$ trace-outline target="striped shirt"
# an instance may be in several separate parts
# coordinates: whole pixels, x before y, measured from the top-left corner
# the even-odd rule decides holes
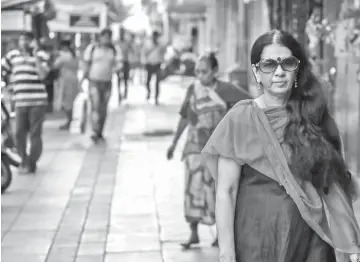
[[[36,65],[36,57],[32,55],[25,56],[20,50],[15,49],[6,54],[1,61],[1,66],[2,75],[9,79],[13,90],[15,106],[17,107],[36,106],[47,105],[47,93],[43,81],[40,77]],[[49,71],[49,67],[48,63],[49,59],[49,55],[43,51],[38,51],[36,55],[40,60],[42,65],[46,71]]]

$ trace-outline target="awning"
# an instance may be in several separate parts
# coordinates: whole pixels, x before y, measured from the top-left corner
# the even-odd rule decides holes
[[[16,8],[29,8],[30,6],[30,9],[35,6],[37,6],[45,18],[46,20],[50,20],[54,18],[56,15],[56,11],[54,5],[51,0],[1,0],[1,10],[6,10]]]
[[[23,5],[24,4],[28,4],[35,3],[41,0],[1,0],[1,9],[11,8]]]

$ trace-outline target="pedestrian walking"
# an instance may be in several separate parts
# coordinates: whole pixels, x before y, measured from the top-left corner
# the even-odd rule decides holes
[[[34,40],[34,35],[30,32],[22,32],[19,38],[19,48],[9,52],[1,59],[2,71],[2,75],[6,79],[11,79],[15,104],[15,139],[18,152],[22,159],[21,165],[19,169],[20,173],[35,173],[37,168],[37,162],[41,155],[43,147],[42,140],[42,129],[45,116],[47,101],[47,93],[43,81],[50,71],[48,63],[49,57],[44,51],[40,50],[37,44]],[[30,146],[29,155],[27,152],[28,136],[30,141]]]
[[[78,60],[75,52],[71,47],[71,40],[62,40],[60,43],[60,47],[59,54],[54,63],[53,68],[59,71],[58,86],[60,90],[61,102],[62,108],[65,113],[66,117],[66,122],[60,126],[60,130],[69,130],[71,124],[73,111],[73,107],[74,101],[79,92],[80,88],[77,73],[78,75]]]
[[[49,59],[48,63],[50,70],[49,72],[43,81],[45,85],[46,90],[48,99],[47,107],[46,111],[48,112],[52,112],[53,110],[54,94],[54,84],[58,76],[57,74],[57,70],[53,69],[53,65],[55,54],[53,46],[48,39],[44,38],[43,38],[41,39],[40,40],[40,44],[43,51],[48,55]]]
[[[204,162],[217,184],[216,215],[221,261],[228,262],[271,262],[275,261],[290,262],[314,262],[359,261],[360,245],[360,230],[355,218],[350,199],[354,196],[353,182],[344,161],[340,135],[334,119],[330,116],[319,79],[313,73],[309,60],[300,44],[287,32],[275,30],[264,34],[255,41],[251,51],[251,62],[253,72],[259,87],[265,93],[256,99],[242,101],[232,108],[217,127],[202,151]]]
[[[120,50],[122,55],[122,70],[118,72],[118,81],[119,103],[120,103],[122,99],[127,99],[128,93],[128,86],[129,82],[131,65],[130,64],[130,58],[133,56],[134,50],[133,44],[134,45],[133,39],[135,38],[127,39],[126,38],[126,31],[122,28],[121,27],[120,36],[120,37],[118,45],[118,50]],[[123,80],[124,84],[124,93],[122,96],[121,87],[121,80]]]
[[[229,83],[218,80],[216,76],[218,69],[218,62],[213,53],[209,53],[200,57],[197,63],[196,70],[197,80],[188,88],[185,99],[180,110],[180,119],[173,142],[167,152],[167,158],[171,160],[178,141],[186,127],[188,127],[188,136],[182,156],[185,164],[185,192],[184,205],[185,219],[189,223],[191,231],[189,239],[181,245],[186,249],[190,248],[193,244],[199,243],[198,224],[214,225],[215,221],[215,183],[208,171],[202,163],[200,152],[201,152],[212,132],[229,109],[240,100],[249,98],[242,93],[234,86]],[[212,245],[217,246],[217,239]]]
[[[144,82],[142,78],[143,78],[143,67],[141,61],[141,52],[143,43],[141,41],[136,35],[132,34],[132,41],[133,51],[129,60],[130,60],[130,66],[131,70],[130,74],[130,78],[135,85],[135,79],[137,79],[137,83],[140,84]]]
[[[155,89],[155,104],[158,105],[159,101],[160,90],[161,66],[164,61],[164,58],[166,50],[165,46],[159,42],[159,34],[156,30],[152,35],[151,41],[149,45],[145,46],[144,50],[146,65],[147,77],[146,81],[147,93],[147,99],[149,100],[151,96],[151,88],[150,84],[153,75],[155,75],[156,80]]]
[[[112,30],[105,28],[100,33],[100,43],[91,43],[86,49],[84,53],[84,60],[85,64],[84,69],[84,75],[80,83],[81,84],[85,79],[89,79],[89,92],[91,107],[91,119],[93,132],[90,138],[96,143],[104,139],[103,134],[103,130],[105,125],[107,113],[107,107],[111,93],[113,73],[119,71],[121,61],[121,57],[116,50],[112,43]]]

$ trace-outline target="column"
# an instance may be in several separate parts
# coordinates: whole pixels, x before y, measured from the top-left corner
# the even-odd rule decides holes
[[[220,67],[220,71],[221,73],[224,69],[226,60],[226,47],[224,42],[226,42],[226,33],[225,2],[227,0],[217,0],[216,9],[216,14],[217,12],[216,19],[216,23],[217,27],[215,36],[216,40],[216,47],[218,50],[218,55]]]
[[[238,1],[238,5],[236,22],[237,38],[237,54],[236,56],[237,62],[241,68],[241,69],[246,70],[248,69],[248,58],[247,49],[248,41],[246,33],[246,28],[248,25],[248,21],[246,20],[245,9],[245,5],[243,1],[244,0],[235,0]]]
[[[207,44],[206,49],[211,49],[216,46],[216,40],[215,36],[216,26],[217,15],[216,10],[216,1],[218,0],[209,0],[209,3],[207,9],[207,19],[206,23],[207,27]]]

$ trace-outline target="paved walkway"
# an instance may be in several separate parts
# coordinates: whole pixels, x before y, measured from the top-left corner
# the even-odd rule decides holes
[[[146,93],[144,87],[132,86],[129,91],[130,101],[118,109],[116,103],[116,92],[112,100],[111,111],[106,129],[107,144],[93,146],[87,137],[56,131],[61,120],[54,119],[47,121],[45,131],[45,150],[36,176],[14,176],[14,180],[7,193],[2,196],[1,210],[2,214],[2,262],[139,262],[217,262],[217,249],[210,247],[214,234],[214,229],[204,226],[200,227],[201,245],[196,249],[184,252],[179,248],[179,242],[188,238],[189,230],[183,218],[183,168],[180,158],[181,141],[173,161],[166,161],[165,152],[171,141],[171,131],[175,128],[178,118],[177,111],[186,90],[170,82],[163,86],[161,98],[166,103],[157,107],[144,101]],[[355,206],[360,208],[360,202]]]
[[[166,104],[156,107],[144,101],[145,87],[131,87],[129,104],[117,109],[113,107],[106,129],[107,144],[93,146],[86,137],[71,135],[55,130],[61,120],[51,120],[46,123],[45,133],[45,151],[39,165],[39,173],[35,176],[19,176],[15,174],[13,183],[8,192],[2,195],[2,261],[7,262],[25,261],[30,262],[103,262],[126,261],[158,262],[217,261],[217,250],[209,247],[213,237],[213,230],[208,227],[200,227],[202,243],[197,249],[185,253],[180,249],[179,242],[187,238],[189,231],[183,217],[182,207],[183,189],[183,171],[179,152],[176,160],[168,162],[165,157],[165,152],[171,140],[171,136],[157,136],[173,130],[178,119],[177,112],[185,89],[172,85],[163,86],[162,97]]]

